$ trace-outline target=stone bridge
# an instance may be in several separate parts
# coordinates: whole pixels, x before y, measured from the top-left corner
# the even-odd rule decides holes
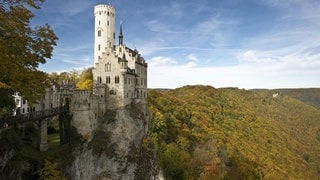
[[[47,136],[47,123],[48,119],[58,115],[69,112],[69,108],[68,104],[63,106],[32,112],[26,114],[22,114],[14,116],[9,117],[4,119],[0,119],[0,128],[7,128],[20,124],[28,122],[33,122],[37,123],[40,127],[40,151],[45,151],[48,149]]]

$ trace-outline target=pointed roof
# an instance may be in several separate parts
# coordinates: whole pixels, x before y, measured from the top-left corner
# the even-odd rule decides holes
[[[122,22],[121,21],[120,26],[119,38],[123,38],[122,26]]]

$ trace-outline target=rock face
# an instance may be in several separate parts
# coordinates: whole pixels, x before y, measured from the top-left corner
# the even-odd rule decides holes
[[[137,103],[132,103],[127,106],[115,109],[107,109],[104,117],[97,122],[97,128],[93,131],[92,136],[88,141],[74,151],[73,154],[75,158],[74,162],[70,165],[68,175],[73,179],[135,179],[136,174],[141,162],[139,159],[141,150],[141,146],[143,139],[146,135],[148,127],[148,112],[145,104]],[[150,179],[150,173],[145,173],[145,179]]]

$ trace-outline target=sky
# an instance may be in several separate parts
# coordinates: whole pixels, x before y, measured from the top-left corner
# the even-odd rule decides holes
[[[118,34],[120,21],[123,25],[124,44],[132,49],[136,48],[148,63],[148,88],[175,88],[187,85],[201,84],[216,87],[235,87],[248,89],[257,88],[297,88],[320,87],[320,0],[194,0],[190,1],[182,0],[106,0],[102,1],[94,0],[48,0],[41,5],[42,9],[34,11],[35,16],[31,24],[36,25],[49,24],[59,38],[58,43],[54,50],[52,58],[48,60],[46,64],[39,66],[40,70],[48,72],[59,72],[84,69],[93,66],[94,24],[94,6],[98,4],[110,4],[116,8],[116,31]]]

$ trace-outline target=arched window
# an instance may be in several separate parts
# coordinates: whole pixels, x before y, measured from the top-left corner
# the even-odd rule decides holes
[[[111,71],[111,65],[108,61],[106,68],[106,71]]]
[[[115,83],[118,84],[120,82],[119,77],[120,76],[115,76]]]

